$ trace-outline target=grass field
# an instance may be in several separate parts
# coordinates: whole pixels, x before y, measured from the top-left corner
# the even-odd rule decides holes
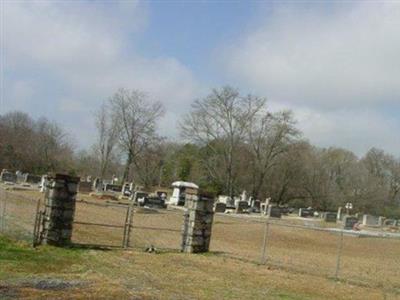
[[[333,281],[322,277],[293,273],[224,257],[216,254],[192,255],[171,252],[152,254],[139,251],[70,249],[62,249],[45,246],[35,249],[26,244],[14,242],[5,238],[0,238],[0,299],[42,299],[46,298],[55,299],[397,299],[395,294],[385,293],[380,289],[363,287]]]
[[[73,249],[57,249],[44,246],[35,251],[24,244],[13,243],[4,239],[0,247],[1,262],[0,278],[11,296],[13,292],[24,295],[32,292],[33,298],[48,294],[62,297],[90,295],[94,297],[132,299],[361,299],[400,299],[400,241],[392,239],[344,237],[340,274],[341,282],[332,279],[335,270],[338,239],[338,234],[298,228],[291,228],[278,225],[270,225],[267,243],[267,265],[259,265],[265,225],[255,220],[219,215],[215,216],[211,245],[211,253],[204,255],[187,255],[179,253],[182,211],[177,210],[152,213],[146,210],[137,210],[134,216],[134,227],[131,240],[135,250],[115,250],[109,251]],[[88,222],[104,222],[117,225],[123,224],[126,210],[118,207],[108,208],[78,203],[75,219]],[[74,228],[73,240],[77,242],[121,245],[122,230],[79,225]],[[29,214],[30,206],[18,203],[26,198],[39,197],[39,193],[17,191],[12,192],[16,200],[8,205],[10,210],[30,220]],[[34,284],[41,278],[62,279],[72,284],[68,288],[40,289]],[[177,249],[155,254],[144,253],[142,249],[151,244],[158,248]],[[33,283],[22,282],[27,278],[32,278]],[[163,229],[152,230],[148,227]],[[50,262],[43,266],[44,261]]]

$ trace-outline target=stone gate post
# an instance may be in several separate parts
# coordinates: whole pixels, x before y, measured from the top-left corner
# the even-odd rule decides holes
[[[66,246],[71,244],[72,228],[74,218],[76,195],[80,178],[61,174],[56,174],[53,176],[49,176],[45,196],[45,210],[43,222],[42,243],[57,246]]]
[[[186,210],[184,214],[184,223],[182,227],[182,242],[181,251],[184,252],[191,253],[208,252],[210,242],[213,220],[214,210],[213,212],[214,198],[212,195],[199,194],[201,195],[187,194],[185,198],[185,206]]]

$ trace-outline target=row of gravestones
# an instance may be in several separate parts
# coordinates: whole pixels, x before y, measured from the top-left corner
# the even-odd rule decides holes
[[[16,182],[34,184],[39,184],[41,180],[41,176],[39,176],[27,173],[23,173],[19,171],[15,173],[12,172],[6,169],[3,169],[0,174],[0,182],[9,183],[18,183]]]
[[[253,205],[254,206],[249,206],[248,202],[246,201],[239,201],[236,203],[236,207],[234,208],[226,207],[228,206],[224,203],[220,202],[215,203],[214,210],[217,213],[223,213],[230,209],[230,210],[234,210],[234,212],[239,214],[243,213],[248,212],[260,213],[269,217],[280,218],[281,218],[282,214],[282,209],[279,207],[272,205],[264,203],[260,205],[260,201],[256,199]]]
[[[352,216],[348,215],[344,216],[339,208],[338,213],[332,212],[323,212],[318,215],[326,222],[332,223],[341,222],[345,229],[353,229],[356,224],[361,224],[368,226],[400,226],[400,220],[390,219],[386,219],[383,217],[377,217],[369,215],[360,215]],[[282,208],[267,204],[261,204],[261,210],[262,214],[268,217],[281,218],[282,214]],[[249,207],[247,201],[238,201],[235,211],[237,213],[242,213],[248,210]],[[299,211],[299,217],[310,217],[314,216],[314,210],[309,208],[300,208]],[[217,202],[214,207],[214,211],[218,213],[222,213],[226,211],[227,208],[225,203]]]
[[[400,220],[393,219],[387,218],[381,216],[377,217],[372,215],[363,214],[361,219],[362,221],[362,225],[366,226],[375,227],[391,226],[396,227],[400,227]]]
[[[123,187],[124,186],[111,183],[111,181],[105,181],[107,180],[101,181],[100,179],[96,178],[95,180],[91,181],[79,181],[78,184],[78,192],[83,193],[89,193],[93,191],[96,192],[104,191],[105,192],[121,192],[123,191]],[[43,175],[41,178],[41,182],[40,186],[43,187],[41,190],[44,193],[48,175]]]

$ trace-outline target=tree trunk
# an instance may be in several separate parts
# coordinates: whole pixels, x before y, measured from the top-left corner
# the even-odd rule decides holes
[[[129,177],[130,167],[133,161],[133,156],[131,152],[132,151],[129,151],[125,167],[122,180],[122,185]]]

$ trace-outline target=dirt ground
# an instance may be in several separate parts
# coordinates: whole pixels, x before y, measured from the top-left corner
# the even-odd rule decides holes
[[[179,210],[163,210],[155,211],[139,209],[135,211],[131,240],[132,251],[87,251],[92,260],[105,263],[96,268],[94,283],[99,280],[98,276],[112,283],[128,298],[132,295],[126,287],[130,283],[119,284],[123,277],[139,279],[141,273],[146,280],[145,286],[151,285],[153,290],[146,296],[146,292],[140,291],[143,297],[137,299],[160,299],[164,292],[177,295],[176,299],[216,299],[210,296],[221,295],[227,299],[257,299],[266,294],[275,299],[400,299],[400,240],[379,238],[361,238],[344,235],[338,282],[332,279],[335,273],[340,235],[336,233],[281,226],[287,224],[289,220],[283,220],[269,226],[266,251],[267,265],[258,265],[262,257],[263,238],[266,229],[264,222],[251,218],[237,218],[219,214],[215,216],[210,249],[211,253],[207,255],[184,255],[175,251],[152,255],[141,252],[145,247],[152,245],[160,249],[180,249],[180,233],[183,212]],[[75,221],[124,225],[126,211],[124,207],[103,207],[77,202]],[[83,225],[75,225],[73,240],[79,243],[122,245],[123,229]],[[21,191],[11,192],[17,199],[7,207],[17,215],[23,216],[26,221],[30,220],[35,201],[28,204],[28,199],[41,197],[40,193]],[[205,291],[200,289],[197,294],[190,293],[186,297],[170,282],[177,280],[179,287],[194,286],[197,279],[201,281]],[[80,198],[98,203],[105,201],[91,200],[86,196]],[[23,201],[24,206],[18,201]]]

